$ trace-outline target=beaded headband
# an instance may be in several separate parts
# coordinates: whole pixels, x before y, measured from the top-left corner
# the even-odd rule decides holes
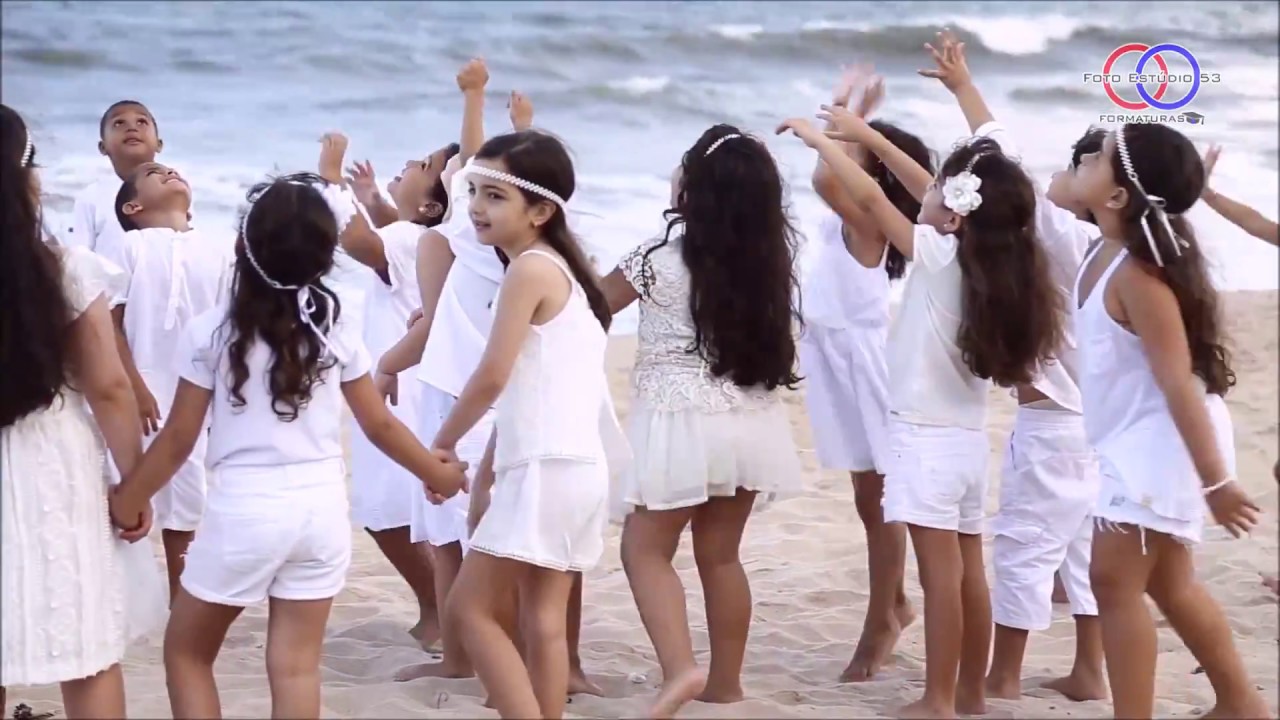
[[[254,208],[251,206],[244,214],[241,229],[242,245],[247,259],[260,278],[271,288],[281,291],[295,291],[299,313],[299,320],[314,333],[324,348],[342,363],[348,360],[348,354],[329,342],[327,335],[333,328],[333,313],[337,300],[333,293],[319,285],[320,275],[301,285],[288,285],[272,279],[265,271],[254,256],[247,232],[250,216]],[[354,197],[349,190],[338,185],[330,184],[320,192],[334,215],[339,233],[343,232],[357,212]],[[318,309],[312,291],[313,289],[328,298],[324,321],[318,326],[312,319],[312,314]],[[291,184],[302,185],[306,184],[291,180]]]
[[[501,182],[507,183],[519,188],[536,194],[556,204],[563,211],[567,213],[567,202],[554,192],[534,183],[515,176],[508,173],[484,166],[469,163],[465,169],[466,173],[480,175]]]
[[[729,140],[742,137],[742,135],[734,133],[726,135],[719,138],[711,144],[704,154],[704,158],[708,156],[724,143]]]
[[[1170,223],[1165,209],[1166,203],[1164,198],[1149,194],[1143,187],[1139,179],[1129,154],[1125,138],[1125,126],[1121,126],[1115,133],[1116,149],[1127,177],[1145,198],[1148,204],[1141,215],[1141,225],[1154,259],[1159,267],[1164,267],[1164,262],[1151,229],[1150,214],[1154,214],[1156,218],[1164,227],[1172,243],[1175,255],[1181,256],[1181,247],[1187,243],[1175,233]]]
[[[21,159],[21,167],[29,167],[34,151],[34,146],[29,131],[27,131],[25,147]]]

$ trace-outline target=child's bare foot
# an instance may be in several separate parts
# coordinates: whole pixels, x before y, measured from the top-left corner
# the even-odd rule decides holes
[[[862,682],[871,679],[881,667],[889,663],[892,658],[892,652],[903,628],[896,616],[887,623],[876,623],[875,626],[865,625],[850,662],[838,678],[838,682]]]
[[[1103,675],[1087,674],[1073,670],[1071,674],[1045,682],[1041,687],[1060,693],[1068,699],[1077,702],[1093,700],[1103,700],[1107,698],[1107,685]]]
[[[985,701],[986,697],[984,690],[980,687],[974,690],[966,690],[963,684],[957,687],[955,706],[955,713],[962,715],[982,715],[986,713],[987,709]]]
[[[428,616],[424,615],[414,627],[409,632],[426,653],[439,654],[442,650],[441,646],[442,632],[435,614]]]
[[[914,608],[909,601],[904,600],[894,607],[895,616],[899,624],[900,630],[904,630],[914,623],[916,616]]]
[[[700,694],[698,694],[695,699],[701,702],[716,704],[728,704],[740,702],[745,698],[745,694],[740,684],[736,684],[732,687],[717,687],[707,684]]]
[[[950,720],[956,718],[955,708],[944,707],[922,698],[921,699],[900,708],[895,713],[897,717],[902,718],[929,720]]]
[[[706,675],[700,668],[694,668],[682,674],[670,679],[664,678],[663,686],[654,701],[650,709],[649,717],[655,720],[668,720],[674,717],[678,710],[702,692],[706,684]]]
[[[1280,597],[1280,576],[1274,575],[1264,575],[1262,578],[1262,584]]]
[[[1021,696],[1021,690],[1020,677],[1015,676],[1009,677],[992,673],[986,678],[986,695],[994,698],[1014,700]]]
[[[447,661],[436,663],[423,663],[407,666],[396,673],[394,677],[396,682],[405,682],[427,677],[446,678],[457,679],[474,677],[474,672],[470,667],[463,668]]]
[[[573,668],[570,672],[568,680],[568,694],[571,695],[584,694],[582,695],[604,696],[603,690],[593,683],[580,668]]]
[[[1229,719],[1236,720],[1247,720],[1253,718],[1261,718],[1274,717],[1264,699],[1256,691],[1250,693],[1250,697],[1240,698],[1240,702],[1225,702],[1220,698],[1215,706],[1200,718],[1207,720]]]

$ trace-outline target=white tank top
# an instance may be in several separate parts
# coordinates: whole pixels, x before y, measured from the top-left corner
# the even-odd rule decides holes
[[[1106,310],[1104,298],[1110,280],[1129,252],[1122,249],[1100,276],[1087,298],[1081,298],[1080,279],[1104,244],[1099,243],[1086,256],[1077,275],[1073,297],[1074,324],[1079,350],[1079,380],[1087,438],[1097,451],[1102,470],[1124,487],[1128,498],[1167,518],[1190,521],[1203,515],[1204,505],[1198,473],[1169,411],[1165,397],[1157,383],[1139,337],[1117,323]],[[1206,393],[1206,404],[1217,431],[1230,424],[1222,397]]]
[[[604,364],[607,335],[592,310],[580,285],[560,258],[541,250],[528,250],[525,254],[541,255],[557,265],[570,281],[571,291],[567,303],[557,315],[540,326],[532,326],[523,344],[506,386],[495,404],[497,440],[494,468],[500,470],[541,458],[555,458],[594,462],[605,462],[605,446],[601,430],[602,415],[608,406],[608,390]]]
[[[864,327],[887,327],[889,316],[889,279],[884,267],[889,250],[887,245],[878,265],[873,268],[866,267],[848,252],[843,237],[843,221],[834,213],[822,220],[817,237],[819,244],[804,286],[802,309],[806,322],[829,328]]]

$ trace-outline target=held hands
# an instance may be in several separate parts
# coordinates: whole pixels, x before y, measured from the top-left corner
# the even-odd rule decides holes
[[[1205,499],[1216,522],[1237,538],[1248,533],[1257,522],[1257,516],[1260,510],[1241,488],[1238,482],[1232,481],[1208,494]]]
[[[352,189],[353,193],[358,201],[367,208],[374,203],[379,195],[374,171],[369,161],[365,159],[364,163],[356,162],[346,170],[347,176],[346,180]]]
[[[331,183],[340,185],[343,181],[342,172],[342,164],[349,142],[347,137],[341,133],[336,131],[325,133],[320,140],[321,148],[319,163],[319,175]]]
[[[940,80],[949,91],[953,92],[971,82],[971,76],[964,55],[965,44],[959,41],[949,29],[945,29],[937,34],[937,46],[926,43],[924,47],[929,51],[936,65],[935,69],[922,69],[918,71],[919,75]]]
[[[412,311],[406,323],[406,330],[411,330],[416,323],[424,317],[424,313],[421,307],[420,307]]]
[[[468,482],[465,474],[468,464],[460,460],[453,448],[432,447],[431,452],[442,464],[437,476],[430,482],[423,478],[425,495],[430,502],[435,505],[439,505],[459,492],[468,492]],[[437,492],[432,489],[432,484],[442,489],[452,489],[451,493]]]
[[[456,77],[458,87],[464,93],[483,92],[490,77],[483,58],[474,58],[465,64]]]
[[[532,125],[534,110],[532,103],[527,96],[517,91],[512,91],[508,101],[508,110],[513,129],[518,132],[530,129]]]
[[[125,541],[133,543],[146,537],[152,528],[153,512],[149,501],[140,503],[122,486],[116,486],[110,489],[108,497],[110,520],[120,531],[119,535]]]

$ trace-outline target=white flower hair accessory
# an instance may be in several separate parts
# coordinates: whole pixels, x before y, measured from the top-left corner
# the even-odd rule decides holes
[[[943,185],[943,205],[963,218],[982,205],[982,197],[979,191],[982,183],[981,179],[972,172],[975,162],[985,154],[975,154],[968,163],[963,171],[946,179]]]
[[[1189,246],[1186,240],[1180,237],[1174,232],[1165,209],[1166,203],[1164,198],[1147,193],[1140,182],[1129,155],[1125,138],[1125,126],[1121,126],[1115,133],[1116,150],[1128,178],[1147,201],[1147,206],[1143,211],[1141,218],[1141,225],[1154,259],[1159,267],[1164,267],[1164,262],[1151,229],[1151,213],[1162,224],[1170,239],[1176,256],[1181,256],[1181,248]]]

